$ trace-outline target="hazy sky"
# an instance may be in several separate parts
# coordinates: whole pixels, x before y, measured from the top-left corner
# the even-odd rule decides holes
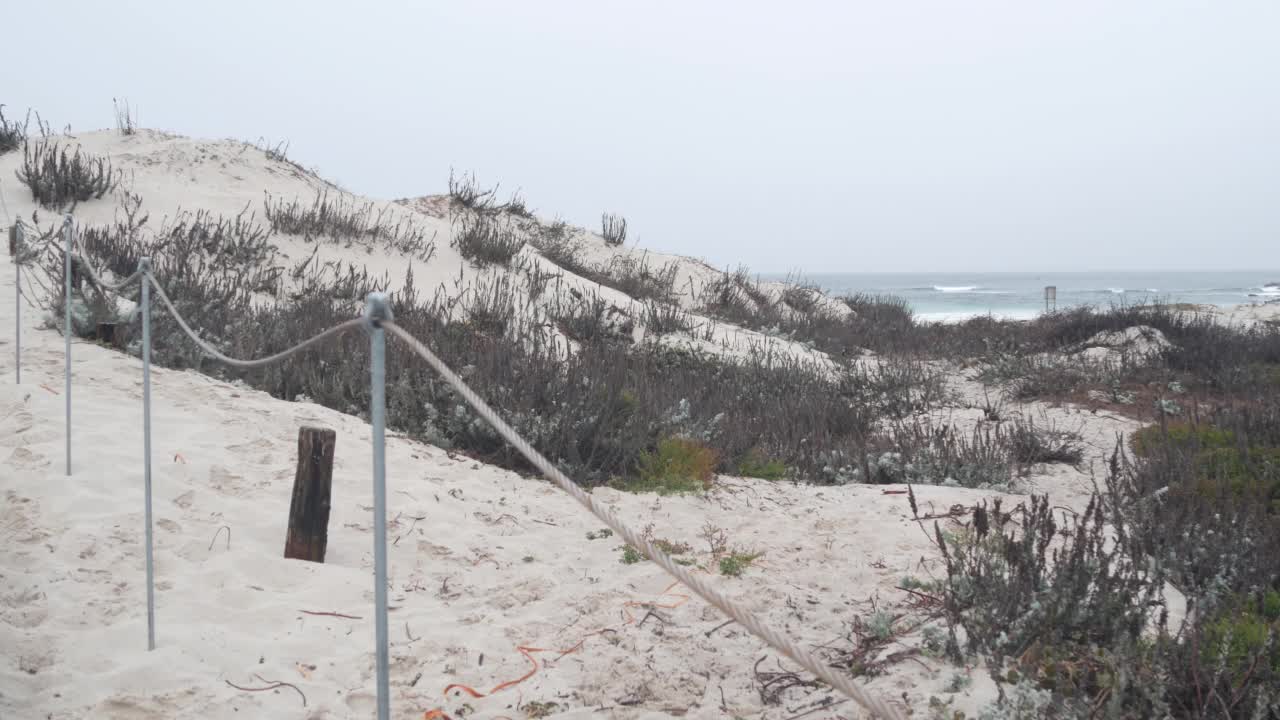
[[[111,97],[127,97],[139,108],[141,124],[195,136],[289,139],[293,158],[363,194],[386,198],[442,192],[451,167],[523,192],[538,212],[594,226],[605,208],[626,214],[643,246],[703,256],[718,265],[745,263],[757,271],[1240,269],[1280,268],[1280,4],[1216,0],[843,2],[644,1],[378,2],[113,2],[7,2],[0,51],[0,98],[12,118],[32,105],[56,126],[83,130],[112,124]]]

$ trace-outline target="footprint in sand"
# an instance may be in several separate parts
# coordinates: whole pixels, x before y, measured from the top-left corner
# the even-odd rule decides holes
[[[13,627],[27,629],[36,627],[42,624],[48,618],[47,595],[33,587],[28,589],[0,595],[0,621]]]
[[[7,461],[11,466],[22,469],[31,470],[36,470],[48,467],[52,462],[42,454],[33,451],[25,447],[17,447],[10,454]]]
[[[274,442],[266,438],[260,438],[250,442],[236,445],[228,446],[227,450],[237,456],[248,458],[250,462],[266,465],[275,464],[279,459],[279,453]],[[238,425],[241,421],[237,419],[234,423]]]
[[[51,429],[33,430],[35,426],[35,419],[33,414],[25,409],[22,404],[14,403],[0,411],[0,447],[16,447],[27,446],[42,442],[47,442],[57,438],[57,433]]]
[[[34,544],[39,543],[50,537],[50,533],[39,527],[33,518],[38,517],[39,513],[39,505],[29,498],[22,497],[9,490],[5,496],[5,505],[0,510],[0,526],[6,529],[8,538],[24,544]]]
[[[376,710],[376,696],[371,693],[360,691],[348,693],[345,699],[347,706],[353,711],[360,714],[362,716],[366,716]]]
[[[241,482],[243,478],[230,472],[228,469],[220,465],[215,465],[210,468],[209,475],[209,486],[213,489],[222,491],[234,495],[241,495],[244,488]]]

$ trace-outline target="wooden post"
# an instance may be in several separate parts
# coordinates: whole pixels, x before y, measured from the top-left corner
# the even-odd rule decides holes
[[[9,227],[8,236],[8,241],[9,255],[14,257],[17,253],[17,225],[14,224]]]
[[[327,528],[329,518],[333,462],[336,439],[335,431],[323,428],[303,427],[299,431],[297,468],[292,495],[284,557],[323,563],[327,544]]]

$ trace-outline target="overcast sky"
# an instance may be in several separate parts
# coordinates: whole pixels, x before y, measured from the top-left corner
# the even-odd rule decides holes
[[[0,48],[0,99],[11,117],[33,106],[56,126],[84,130],[112,124],[111,97],[128,97],[139,109],[141,124],[194,136],[291,141],[291,157],[362,194],[386,198],[442,192],[451,167],[524,194],[540,213],[595,226],[603,209],[625,213],[643,246],[705,257],[719,266],[743,263],[758,271],[1280,269],[1280,1],[1153,0],[1045,2],[1022,0],[907,2],[582,1],[334,2],[110,2],[7,2]]]

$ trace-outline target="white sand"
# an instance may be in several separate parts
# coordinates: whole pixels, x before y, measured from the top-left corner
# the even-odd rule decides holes
[[[154,371],[153,403],[158,649],[146,652],[139,360],[92,344],[74,343],[75,455],[72,477],[63,476],[62,337],[36,328],[39,312],[25,308],[23,383],[13,385],[13,266],[0,262],[0,677],[0,718],[369,718],[374,713],[370,451],[368,424],[315,405],[288,403],[191,372]],[[778,706],[763,707],[752,669],[777,671],[777,655],[734,626],[702,602],[664,593],[671,583],[655,565],[625,565],[616,539],[585,539],[599,524],[552,486],[394,437],[388,442],[393,718],[417,718],[438,707],[459,718],[469,705],[479,717],[525,717],[540,703],[555,703],[552,717],[786,717],[830,694],[797,688]],[[717,573],[701,529],[710,524],[726,531],[730,545],[766,553],[741,579],[717,577],[719,587],[811,647],[849,648],[850,623],[880,610],[910,619],[908,594],[894,588],[904,576],[937,573],[935,550],[895,486],[816,487],[727,478],[708,497],[661,497],[597,490],[636,528],[652,524],[654,536],[690,543],[698,567]],[[249,202],[260,208],[262,190],[308,198],[315,182],[234,143],[204,143],[147,132],[131,138],[92,132],[80,140],[129,170],[154,220],[181,207],[235,214]],[[281,559],[300,425],[330,426],[338,435],[328,555],[325,565]],[[971,715],[995,695],[985,671],[974,669],[972,687],[956,696],[943,691],[957,669],[917,656],[895,664],[869,686],[922,712],[934,694]],[[1094,467],[1133,423],[1072,408],[1036,409],[1085,434]],[[1029,482],[1069,506],[1082,502],[1091,487],[1087,468],[1055,468]],[[440,230],[437,260],[418,271],[423,284],[452,282],[463,262],[447,245],[448,224],[423,211],[420,220]],[[941,487],[919,487],[921,512],[941,512],[994,494]],[[456,682],[486,691],[531,669],[519,646],[577,651],[537,653],[539,670],[523,682],[481,700],[443,690]],[[30,217],[30,198],[10,181],[15,157],[0,159],[1,184],[10,212]],[[400,277],[405,260],[321,245],[326,257],[370,262]],[[78,216],[100,222],[112,217],[114,198],[82,205]],[[262,678],[295,684],[269,692],[243,692],[228,686],[262,687]],[[956,391],[973,403],[981,396],[976,385],[956,376]],[[859,717],[848,703],[808,718]],[[282,241],[285,254],[311,253],[302,241]],[[980,410],[945,412],[957,422],[974,422]],[[360,619],[310,615],[302,611],[345,613]],[[688,260],[686,275],[712,272]]]

